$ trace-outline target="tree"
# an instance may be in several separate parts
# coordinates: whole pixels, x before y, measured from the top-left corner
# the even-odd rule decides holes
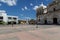
[[[29,20],[29,24],[35,24],[36,21],[34,19],[30,19],[32,20]]]

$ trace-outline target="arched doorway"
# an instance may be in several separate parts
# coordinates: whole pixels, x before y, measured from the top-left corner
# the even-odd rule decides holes
[[[57,18],[53,18],[53,24],[57,24]]]
[[[46,19],[44,24],[47,24],[47,20]]]

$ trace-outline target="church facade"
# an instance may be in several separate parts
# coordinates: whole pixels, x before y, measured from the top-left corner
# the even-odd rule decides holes
[[[36,18],[37,16],[37,23],[40,24],[60,24],[60,1],[58,0],[53,0],[53,2],[49,4],[49,5],[45,7],[45,5],[41,6],[38,8],[37,8],[36,12],[37,10]]]

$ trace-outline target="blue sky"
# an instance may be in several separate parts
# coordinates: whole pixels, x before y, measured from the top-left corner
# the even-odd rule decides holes
[[[5,10],[6,11],[8,15],[12,15],[20,17],[18,18],[21,19],[35,19],[36,17],[36,10],[35,12],[34,7],[40,5],[43,1],[44,5],[50,4],[49,3],[53,0],[0,0],[0,10]]]

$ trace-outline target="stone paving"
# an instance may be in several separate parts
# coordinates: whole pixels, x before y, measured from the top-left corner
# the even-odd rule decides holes
[[[11,27],[10,24],[8,28],[8,26],[3,27],[5,26],[1,26],[0,31],[0,40],[60,40],[60,26],[58,25],[38,25],[38,28],[36,28],[36,25],[14,25],[14,27]]]
[[[2,39],[0,40],[20,40],[16,37],[11,37],[13,38]]]

